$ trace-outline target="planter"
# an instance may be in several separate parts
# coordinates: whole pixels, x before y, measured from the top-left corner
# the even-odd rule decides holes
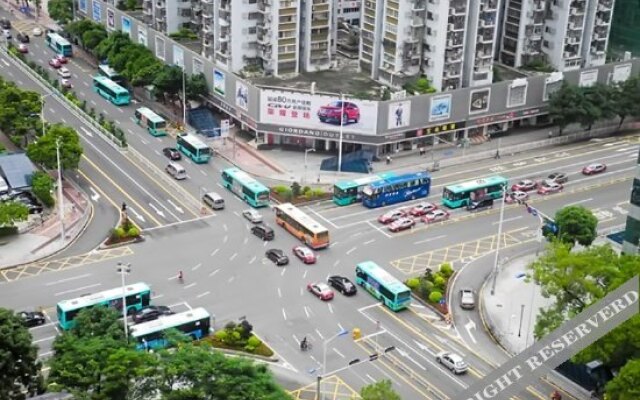
[[[224,343],[219,340],[214,336],[208,336],[210,337],[203,338],[200,342],[208,343],[213,347],[217,349],[230,351],[241,354],[250,356],[254,356],[268,359],[272,359],[275,353],[271,348],[261,341],[260,345],[256,348],[254,352],[249,352],[244,349],[244,346],[234,346]]]
[[[144,237],[140,235],[135,237],[125,237],[114,240],[110,238],[104,241],[100,248],[105,249],[119,247],[124,246],[130,244],[142,242],[144,241]]]
[[[272,199],[279,203],[284,203],[288,202],[295,205],[300,204],[307,204],[319,201],[328,200],[332,198],[332,193],[325,193],[321,195],[308,198],[305,196],[299,196],[295,198],[281,195],[271,189],[270,194]]]

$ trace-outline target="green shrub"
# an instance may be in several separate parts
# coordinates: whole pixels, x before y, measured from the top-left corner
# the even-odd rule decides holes
[[[314,197],[322,197],[325,193],[323,189],[317,188],[316,189],[312,189],[312,191],[311,191]]]
[[[435,275],[434,273],[433,283],[437,286],[439,287],[444,285],[446,282],[446,278],[441,275],[440,273],[436,273]]]
[[[227,331],[225,330],[219,330],[214,333],[214,337],[221,342],[226,342],[228,335]]]
[[[115,229],[115,233],[117,238],[121,238],[124,237],[126,232],[125,231],[122,227],[118,227],[116,228]]]
[[[11,135],[10,138],[11,142],[15,145],[19,147],[21,147],[23,143],[23,136],[19,135]]]
[[[277,185],[272,188],[274,192],[278,194],[282,194],[290,190],[287,186],[283,185]]]
[[[312,200],[314,197],[313,193],[311,192],[313,191],[310,191],[306,193],[302,196],[307,200]]]
[[[441,292],[435,291],[434,291],[429,294],[429,301],[433,303],[438,303],[442,298],[443,297]]]
[[[80,108],[84,111],[86,111],[87,103],[87,101],[86,100],[82,100],[81,105],[80,103]]]
[[[434,286],[433,282],[426,280],[421,280],[420,282],[419,291],[421,295],[425,297],[429,295],[434,288]]]
[[[311,188],[308,186],[304,186],[301,191],[302,195],[306,195],[310,190],[311,192]]]
[[[301,187],[298,182],[293,182],[291,186],[291,190],[293,197],[299,197],[301,193]]]
[[[128,228],[127,235],[129,237],[137,237],[141,234],[140,233],[138,228],[134,226],[129,229]]]
[[[52,207],[55,203],[53,198],[51,194],[54,185],[53,180],[49,175],[42,172],[38,171],[33,174],[32,180],[32,190],[34,195],[47,207]]]
[[[245,350],[252,353],[262,344],[261,340],[254,336],[251,336],[247,341],[246,345],[244,347]]]
[[[419,287],[420,283],[420,280],[417,278],[410,278],[406,280],[406,287],[407,285],[410,289],[414,290]]]
[[[0,143],[0,154],[4,152],[6,149],[2,143]]]
[[[449,263],[444,263],[440,265],[439,273],[447,279],[452,276],[454,271],[452,267]]]
[[[37,64],[33,61],[28,61],[28,63],[27,63],[30,69],[35,70],[35,68]]]

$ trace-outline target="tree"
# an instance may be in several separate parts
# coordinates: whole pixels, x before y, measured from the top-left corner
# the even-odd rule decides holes
[[[166,93],[171,98],[175,97],[182,89],[183,70],[177,66],[164,66],[160,73],[154,78],[153,84],[160,93]]]
[[[41,108],[40,97],[36,92],[24,91],[18,88],[14,84],[2,82],[0,85],[0,125],[5,133],[12,134],[23,135],[30,131],[33,131],[39,122],[38,116]]]
[[[415,81],[406,83],[402,88],[406,90],[411,93],[417,93],[422,94],[435,93],[436,89],[432,85],[428,78],[423,76],[416,79]]]
[[[363,387],[360,393],[363,400],[401,400],[401,397],[393,390],[391,380],[383,380]]]
[[[615,378],[606,384],[606,389],[607,399],[612,400],[635,400],[640,398],[640,385],[637,383],[640,382],[640,359],[636,359],[628,362],[619,372]]]
[[[15,222],[23,221],[27,220],[28,216],[28,208],[24,204],[17,202],[2,202],[0,205],[0,227],[13,226]]]
[[[60,124],[56,124],[50,126],[45,134],[36,142],[29,145],[27,149],[27,155],[33,162],[41,165],[48,169],[53,169],[57,167],[56,148],[56,142],[60,137],[60,155],[62,168],[66,170],[73,169],[77,169],[81,157],[83,152],[77,132],[73,128]]]
[[[559,128],[559,133],[561,136],[565,127],[572,123],[578,122],[581,112],[579,107],[582,103],[582,96],[579,88],[564,81],[560,89],[552,94],[551,95],[549,101],[549,115],[553,121]]]
[[[81,39],[84,33],[88,31],[96,29],[100,29],[106,32],[106,29],[102,25],[92,21],[88,19],[81,19],[81,20],[70,22],[65,28],[67,32],[79,39]]]
[[[558,239],[564,242],[572,245],[576,243],[585,246],[591,245],[598,235],[596,230],[598,222],[597,219],[590,210],[582,206],[567,206],[557,211],[554,218],[558,228]]]
[[[84,47],[90,51],[94,51],[107,37],[107,32],[103,29],[92,29],[87,31],[82,34],[82,42]]]
[[[54,185],[53,180],[49,175],[40,171],[34,173],[32,180],[32,193],[46,206],[51,208],[54,204],[54,200],[51,193],[52,193]]]
[[[615,107],[617,114],[620,118],[619,127],[622,125],[627,116],[640,117],[640,77],[636,76],[629,79],[621,83],[616,92],[614,97],[615,103]]]
[[[47,5],[48,11],[49,16],[59,23],[64,25],[70,22],[73,18],[73,5],[72,0],[49,0]]]
[[[192,100],[200,100],[200,96],[207,96],[209,93],[209,88],[204,74],[200,73],[201,74],[193,75],[187,80],[186,85],[187,99]]]
[[[0,390],[0,399],[18,400],[26,397],[22,390],[32,393],[39,391],[40,365],[37,361],[37,347],[31,343],[33,339],[28,330],[24,327],[22,319],[9,310],[0,307],[0,352]]]

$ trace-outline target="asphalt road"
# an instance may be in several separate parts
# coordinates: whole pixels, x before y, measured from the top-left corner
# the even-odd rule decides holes
[[[343,380],[355,388],[383,378],[391,379],[405,399],[455,398],[456,394],[504,360],[505,355],[497,355],[496,345],[477,334],[473,346],[468,332],[447,327],[427,310],[415,305],[410,310],[396,314],[387,311],[364,292],[350,299],[337,294],[333,302],[322,303],[304,290],[308,282],[325,280],[328,275],[341,274],[353,278],[354,264],[370,258],[403,280],[447,259],[458,268],[490,254],[494,247],[499,208],[471,215],[463,211],[453,211],[451,221],[428,226],[420,222],[414,230],[393,234],[375,221],[378,215],[391,208],[368,210],[359,205],[338,208],[327,202],[303,208],[331,230],[332,247],[319,253],[318,265],[307,266],[292,257],[290,266],[278,268],[264,258],[264,250],[274,247],[289,250],[299,242],[278,227],[274,242],[264,243],[249,233],[250,224],[239,215],[246,205],[221,187],[219,173],[228,163],[216,157],[207,165],[196,165],[184,160],[190,178],[179,184],[191,198],[187,199],[166,182],[162,169],[167,162],[159,151],[173,144],[173,138],[152,138],[131,120],[135,105],[119,109],[92,92],[89,85],[91,72],[75,61],[69,64],[78,95],[113,119],[129,134],[130,148],[144,155],[144,159],[116,150],[54,98],[48,96],[44,113],[48,120],[65,122],[77,128],[82,138],[85,152],[77,180],[92,197],[96,210],[92,226],[113,226],[112,213],[125,200],[131,215],[145,230],[146,242],[130,247],[127,253],[70,266],[57,273],[42,273],[34,277],[2,283],[1,306],[17,309],[44,307],[52,323],[31,330],[45,358],[55,335],[55,305],[57,301],[119,286],[119,277],[115,272],[116,262],[130,262],[134,269],[127,282],[144,281],[152,285],[155,302],[179,309],[202,306],[214,314],[217,328],[244,315],[277,352],[282,362],[273,370],[291,388],[313,382],[323,361],[323,342],[342,329],[360,328],[364,335],[380,334],[357,343],[347,336],[337,338],[327,346],[327,371],[339,368],[378,349],[394,345],[396,349],[383,358],[340,373]],[[637,144],[624,138],[613,138],[512,156],[506,155],[501,159],[448,168],[433,174],[431,201],[438,202],[444,185],[500,173],[512,182],[524,178],[540,178],[558,170],[569,173],[570,179],[563,193],[542,197],[533,194],[531,204],[550,215],[567,204],[582,204],[594,210],[604,226],[622,225],[637,155]],[[505,253],[532,244],[538,223],[522,206],[512,205],[504,211]],[[464,354],[472,369],[468,375],[454,376],[434,362],[434,354],[447,348]],[[192,205],[202,191],[216,190],[226,198],[227,209],[202,217]],[[2,54],[0,74],[26,88],[42,91],[23,72],[13,68]],[[45,65],[52,52],[43,46],[42,39],[32,38],[30,57]],[[579,173],[583,165],[596,161],[608,163],[608,172],[586,178]],[[481,282],[487,271],[465,268],[458,279],[461,284]],[[551,388],[541,382],[529,392],[523,392],[518,399],[545,398]],[[307,353],[299,352],[298,341],[306,335],[314,347]],[[470,313],[459,316],[453,301],[454,317],[463,327]],[[261,210],[267,224],[276,225],[270,210]],[[175,279],[178,270],[185,270],[185,283],[181,285]],[[88,236],[78,241],[87,249],[92,239]]]

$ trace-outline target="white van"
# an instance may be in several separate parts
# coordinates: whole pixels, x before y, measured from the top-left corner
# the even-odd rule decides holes
[[[6,194],[9,192],[10,188],[5,179],[1,176],[0,177],[0,195]]]
[[[206,204],[211,208],[215,210],[219,210],[224,209],[225,205],[224,199],[218,194],[214,192],[210,192],[203,195],[202,201]]]
[[[175,163],[171,163],[167,165],[165,169],[167,173],[177,180],[182,180],[187,178],[186,169],[179,164]]]

